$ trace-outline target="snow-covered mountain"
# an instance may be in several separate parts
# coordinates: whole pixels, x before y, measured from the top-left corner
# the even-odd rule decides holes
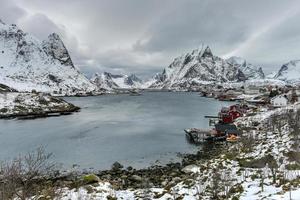
[[[287,82],[290,83],[299,83],[300,81],[300,60],[293,60],[281,66],[280,70],[278,72],[274,77],[276,79],[282,80]]]
[[[70,56],[65,46],[59,36],[55,33],[50,35],[45,41],[41,41],[29,34],[25,33],[15,25],[7,25],[0,21],[0,84],[3,84],[22,92],[29,92],[33,90],[45,92],[70,95],[78,93],[84,93],[93,91],[97,88],[82,74],[74,66]]]
[[[249,63],[243,58],[234,56],[226,60],[229,63],[238,67],[243,73],[246,77],[248,79],[264,79],[265,77],[265,75],[261,67],[257,67]]]
[[[129,75],[116,75],[106,72],[99,74],[97,73],[92,77],[91,82],[95,84],[98,88],[103,88],[109,90],[117,89],[120,88],[125,89],[138,88],[142,88],[143,86],[143,81],[134,74]]]
[[[202,46],[202,48],[196,49],[191,52],[176,58],[168,67],[164,69],[161,75],[161,79],[152,84],[149,88],[158,88],[181,89],[188,89],[198,85],[216,82],[227,82],[231,81],[236,82],[254,78],[263,78],[264,74],[261,68],[257,68],[250,64],[249,64],[244,60],[236,58],[232,58],[228,60],[223,59],[217,56],[214,56],[211,50],[208,46]]]
[[[105,72],[100,74],[96,73],[95,73],[91,79],[92,84],[93,83],[100,89],[112,90],[119,87],[114,81],[112,77],[113,75],[109,73]]]

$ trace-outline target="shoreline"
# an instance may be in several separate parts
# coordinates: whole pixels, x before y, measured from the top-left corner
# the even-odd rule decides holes
[[[270,163],[278,161],[276,156],[271,154],[265,153],[258,154],[253,161],[247,161],[247,155],[257,152],[256,147],[252,147],[253,149],[247,152],[239,144],[248,144],[246,140],[241,143],[223,143],[213,152],[206,152],[200,151],[195,154],[188,154],[183,157],[182,163],[171,163],[164,166],[152,166],[146,169],[128,169],[124,170],[122,167],[98,172],[93,174],[100,179],[91,183],[80,182],[83,184],[75,189],[67,185],[64,195],[83,194],[89,196],[91,194],[101,197],[108,196],[113,190],[115,194],[114,197],[121,198],[125,190],[132,195],[141,194],[147,189],[151,198],[166,199],[173,196],[172,192],[175,187],[182,189],[188,187],[191,192],[180,194],[175,194],[179,197],[195,197],[200,194],[205,199],[211,198],[213,194],[212,188],[207,186],[213,184],[214,175],[222,173],[224,169],[231,176],[237,178],[228,189],[228,192],[218,192],[219,197],[229,196],[243,199],[243,197],[249,195],[248,189],[244,187],[247,184],[253,184],[260,180],[259,175],[261,169],[264,169],[264,164],[259,164],[261,162],[266,163]],[[247,132],[259,133],[260,131],[264,134],[271,130],[264,126],[270,120],[272,116],[280,116],[284,113],[293,111],[293,113],[300,111],[300,104],[295,104],[284,108],[280,108],[256,113],[255,115],[247,116],[237,120],[236,124],[244,130],[243,137],[247,140]],[[286,193],[284,186],[290,182],[286,179],[284,183],[279,183],[282,193],[278,192],[278,195]],[[206,185],[202,192],[197,192],[199,181],[203,187]],[[79,174],[81,181],[85,177],[92,174],[87,173]],[[267,185],[272,186],[272,179],[264,178]],[[264,142],[258,138],[255,142],[260,146]],[[262,149],[270,148],[271,144],[265,143]],[[261,166],[256,166],[255,162],[249,169],[249,165],[255,161]],[[94,189],[90,192],[86,192],[88,186]],[[278,168],[276,173],[282,174],[282,170]],[[275,141],[280,142],[280,137],[277,135]],[[290,151],[292,147],[288,147],[283,151]],[[236,148],[241,149],[236,152],[231,151]],[[287,141],[290,142],[290,138],[283,136]],[[271,160],[258,160],[263,159],[268,158],[268,154]],[[259,125],[254,125],[254,123],[259,122]],[[272,133],[269,137],[275,137]],[[149,185],[145,188],[144,183]],[[254,187],[260,188],[259,185]],[[212,174],[209,176],[204,174]],[[220,169],[216,168],[219,165]],[[295,181],[299,180],[296,177]],[[101,188],[101,193],[98,188]],[[250,194],[255,196],[257,194]],[[275,180],[280,181],[281,179]]]
[[[296,176],[291,180],[281,178],[286,173],[280,166],[280,159],[284,160],[283,164],[288,167],[288,171],[294,167],[300,176],[300,166],[295,168],[294,162],[288,162],[286,155],[292,151],[292,145],[293,139],[290,135],[291,129],[288,120],[286,126],[273,120],[278,117],[281,120],[286,120],[292,117],[287,114],[290,113],[297,116],[300,109],[300,103],[281,108],[271,109],[261,109],[247,115],[236,120],[235,124],[244,131],[240,142],[235,143],[221,142],[216,144],[214,149],[211,144],[207,142],[207,147],[194,154],[183,154],[183,158],[181,162],[171,162],[165,165],[154,165],[141,169],[134,169],[129,167],[125,170],[121,164],[116,162],[113,166],[111,170],[76,171],[71,171],[68,173],[59,173],[54,176],[47,179],[54,185],[60,185],[59,189],[63,189],[63,200],[75,195],[82,195],[88,198],[92,195],[100,198],[95,199],[115,198],[136,199],[137,195],[144,195],[146,189],[151,198],[166,199],[173,198],[175,189],[182,192],[175,195],[179,198],[196,198],[197,195],[201,195],[205,199],[209,199],[216,195],[223,198],[233,198],[242,199],[252,195],[253,198],[258,195],[269,196],[271,191],[265,191],[260,187],[261,181],[276,192],[271,194],[274,195],[286,195],[288,184],[300,183],[300,179]],[[273,172],[273,164],[276,165],[277,178],[274,183],[271,177]],[[214,185],[215,180],[227,189],[221,189]],[[256,193],[252,193],[248,186],[254,188],[260,192]],[[269,175],[263,178],[261,172],[265,170]],[[227,187],[221,182],[226,182],[230,183]],[[291,190],[297,190],[300,188],[296,187]],[[264,141],[270,139],[270,143]]]

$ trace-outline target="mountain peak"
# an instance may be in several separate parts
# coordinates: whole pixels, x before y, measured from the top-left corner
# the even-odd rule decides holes
[[[50,55],[55,59],[59,61],[62,65],[69,66],[75,68],[68,51],[63,42],[58,34],[54,33],[53,33],[49,35],[47,40],[43,41],[43,48],[45,52],[49,55]]]
[[[51,34],[45,41],[41,41],[29,34],[24,32],[15,25],[4,25],[0,24],[0,49],[2,53],[0,53],[0,66],[4,69],[0,71],[0,77],[6,77],[7,81],[5,79],[2,83],[21,92],[29,92],[34,89],[39,92],[47,92],[55,94],[66,95],[64,94],[72,95],[78,93],[83,93],[90,92],[96,89],[96,88],[79,70],[75,69],[67,50],[56,34]],[[26,76],[26,79],[21,78]]]
[[[209,46],[206,46],[206,47],[202,55],[202,57],[212,57],[213,55],[211,50]]]
[[[51,33],[48,37],[48,39],[61,40],[60,36],[56,33]]]
[[[274,78],[286,81],[292,82],[299,81],[300,73],[300,60],[293,60],[281,66],[280,70],[278,72],[275,76]]]

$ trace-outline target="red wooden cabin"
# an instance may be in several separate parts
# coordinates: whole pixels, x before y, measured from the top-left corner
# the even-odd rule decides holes
[[[219,113],[219,118],[221,122],[226,123],[233,123],[233,121],[239,117],[243,116],[243,109],[241,109],[240,105],[236,104],[238,105],[233,105],[228,108],[222,108],[220,112]]]

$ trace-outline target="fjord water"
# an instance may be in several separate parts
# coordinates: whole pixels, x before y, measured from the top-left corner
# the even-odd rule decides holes
[[[145,167],[151,164],[164,164],[170,161],[176,161],[180,158],[176,157],[178,153],[192,153],[201,147],[188,144],[185,138],[184,129],[192,127],[208,128],[208,120],[203,117],[206,115],[215,115],[222,106],[227,106],[229,103],[201,97],[196,93],[149,92],[148,92],[144,92],[142,96],[131,96],[127,94],[117,95],[110,95],[90,97],[74,97],[64,98],[68,101],[82,108],[80,112],[72,114],[72,115],[31,120],[0,120],[0,160],[7,160],[24,153],[31,151],[40,146],[44,146],[47,152],[52,152],[54,156],[54,160],[62,164],[66,169],[77,163],[82,168],[108,169],[113,162],[117,161],[127,166],[130,165],[134,167]]]

